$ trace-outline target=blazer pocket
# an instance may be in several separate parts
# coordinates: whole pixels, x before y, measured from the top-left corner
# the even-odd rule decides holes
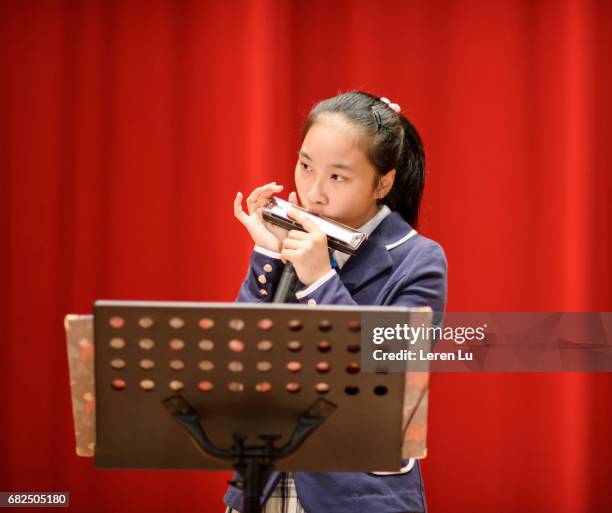
[[[398,475],[405,474],[411,471],[414,466],[415,462],[415,458],[410,458],[405,465],[402,466],[399,471],[393,472],[381,472],[373,471],[367,473],[370,474],[379,476]]]

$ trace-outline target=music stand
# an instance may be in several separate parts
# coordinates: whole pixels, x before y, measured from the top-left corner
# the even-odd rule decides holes
[[[398,307],[315,306],[274,304],[97,301],[94,308],[96,407],[96,440],[95,461],[96,467],[129,468],[236,469],[243,478],[244,512],[259,511],[259,497],[272,468],[285,471],[341,472],[396,471],[401,467],[403,435],[405,373],[360,372],[361,315],[380,311],[419,316],[419,324],[431,313]]]

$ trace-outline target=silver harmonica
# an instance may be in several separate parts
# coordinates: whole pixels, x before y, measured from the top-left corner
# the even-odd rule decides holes
[[[287,212],[292,209],[299,210],[310,218],[327,235],[329,247],[351,255],[355,255],[361,245],[367,238],[367,234],[361,232],[343,224],[322,216],[319,216],[309,212],[305,209],[282,199],[273,197],[263,210],[263,218],[273,224],[289,230],[293,229],[305,231],[301,224],[294,221],[288,216]]]

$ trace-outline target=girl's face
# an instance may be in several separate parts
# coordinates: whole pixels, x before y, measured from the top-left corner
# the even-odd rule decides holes
[[[310,128],[302,143],[295,172],[296,189],[302,206],[312,212],[330,218],[357,229],[374,216],[378,210],[377,199],[384,197],[391,188],[395,174],[394,169],[378,180],[376,170],[369,162],[359,143],[360,132],[340,114],[322,114]]]

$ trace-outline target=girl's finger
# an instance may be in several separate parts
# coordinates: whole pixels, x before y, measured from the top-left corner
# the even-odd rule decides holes
[[[237,219],[243,224],[245,224],[245,219],[244,219],[246,215],[243,210],[242,205],[242,193],[238,191],[235,198],[233,208],[234,206],[234,214]]]
[[[262,196],[251,205],[249,212],[251,214],[255,211],[261,209],[267,205],[270,200],[269,198]]]
[[[304,240],[308,238],[309,237],[308,233],[300,230],[290,230],[287,235],[287,238],[297,240]]]
[[[288,199],[288,201],[299,206],[299,201],[297,197],[297,195],[295,191],[293,191],[289,194]]]
[[[254,189],[247,199],[247,204],[250,214],[257,208],[266,204],[274,194],[280,192],[284,187],[281,185],[276,185],[273,181],[273,183],[262,186]]]
[[[255,208],[256,203],[258,196],[259,198],[259,193],[258,188],[255,188],[247,198],[246,202],[248,207],[249,213],[252,213]]]
[[[251,206],[250,205],[255,203],[259,197],[266,186],[262,186],[255,188],[247,198],[247,205]],[[271,184],[266,184],[269,185]]]
[[[243,213],[242,204],[242,193],[238,191],[233,202],[234,214],[237,218],[242,211]]]
[[[283,190],[284,186],[276,184],[276,182],[272,182],[259,187],[258,187],[253,190],[249,196],[249,199],[256,199],[263,194],[271,194],[271,191],[276,191]]]
[[[321,230],[317,224],[300,211],[296,209],[292,209],[287,212],[288,216],[296,221],[303,226],[305,230],[309,233],[314,233],[321,232]]]
[[[281,249],[281,257],[284,261],[288,261],[293,262],[298,253],[298,251],[291,249]]]
[[[302,241],[293,239],[285,238],[283,242],[282,247],[285,249],[297,250],[302,248],[303,244],[303,242]]]

